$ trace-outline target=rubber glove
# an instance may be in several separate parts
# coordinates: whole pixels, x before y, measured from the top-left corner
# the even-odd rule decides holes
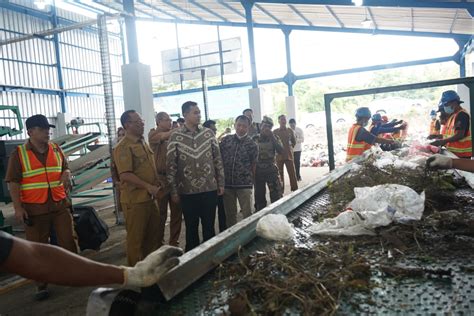
[[[183,250],[179,248],[171,246],[162,246],[157,250],[148,255],[145,259],[139,262],[133,267],[124,267],[124,281],[123,286],[130,287],[147,287],[156,284],[161,277],[173,267],[179,264],[179,256],[183,254]]]
[[[435,154],[427,159],[426,164],[427,168],[438,169],[448,169],[452,168],[452,159],[448,157],[439,154]]]

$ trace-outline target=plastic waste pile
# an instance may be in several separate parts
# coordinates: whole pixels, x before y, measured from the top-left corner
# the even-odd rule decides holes
[[[406,186],[395,184],[385,184],[372,187],[353,188],[356,198],[349,203],[347,209],[334,218],[326,219],[319,223],[315,223],[310,229],[313,234],[324,235],[344,235],[348,236],[361,235],[375,235],[374,229],[381,226],[386,226],[393,222],[398,222],[405,223],[411,221],[417,221],[421,219],[424,209],[425,196],[424,192],[418,195],[414,190]]]

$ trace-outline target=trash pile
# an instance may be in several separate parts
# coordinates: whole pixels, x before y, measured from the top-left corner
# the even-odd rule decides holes
[[[301,166],[306,167],[323,167],[328,165],[328,160],[327,135],[325,126],[318,126],[314,127],[308,127],[304,130],[305,140],[303,144],[303,150],[301,156]],[[345,163],[347,142],[347,133],[350,127],[350,123],[345,123],[334,126],[333,138],[334,151],[336,166]]]
[[[313,248],[296,248],[287,244],[278,244],[268,252],[258,251],[248,256],[239,255],[239,259],[219,268],[218,273],[223,277],[214,284],[217,289],[224,287],[231,289],[236,294],[229,298],[224,315],[332,315],[339,307],[339,302],[342,297],[350,298],[351,293],[368,291],[370,284],[370,265],[364,257],[356,253],[353,243],[344,243],[334,247],[330,245],[318,245]]]
[[[474,194],[462,178],[451,171],[433,171],[425,169],[425,161],[431,148],[417,144],[390,152],[383,152],[375,148],[367,153],[364,161],[354,166],[349,173],[332,183],[328,183],[326,191],[314,197],[289,215],[290,221],[294,225],[295,237],[290,241],[267,244],[255,250],[240,251],[237,258],[221,265],[217,271],[218,276],[214,284],[216,293],[226,293],[224,314],[246,315],[250,314],[281,315],[286,314],[309,315],[342,313],[391,314],[456,314],[469,312],[474,282]],[[282,229],[288,225],[285,220],[280,220]],[[311,211],[308,219],[305,208]]]

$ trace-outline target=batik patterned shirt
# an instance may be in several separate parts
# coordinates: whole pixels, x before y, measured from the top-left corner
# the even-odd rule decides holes
[[[177,129],[171,134],[167,149],[167,155],[166,159],[167,167],[167,177],[171,187],[171,194],[193,194],[213,191],[224,187],[224,172],[222,160],[218,144],[214,134],[210,129],[202,127],[198,127],[196,131],[191,131],[185,126]]]

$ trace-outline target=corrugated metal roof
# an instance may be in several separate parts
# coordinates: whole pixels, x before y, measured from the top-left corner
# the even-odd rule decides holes
[[[416,5],[412,8],[408,5],[397,7],[393,1],[386,1],[387,6],[381,5],[385,1],[379,1],[377,6],[360,6],[313,4],[301,4],[296,1],[289,1],[290,3],[269,3],[270,1],[256,2],[253,8],[253,20],[256,24],[327,27],[334,28],[364,28],[361,23],[367,19],[373,21],[371,28],[381,30],[409,31],[422,32],[464,34],[474,35],[474,20],[466,7],[472,4],[474,13],[474,0],[449,0],[447,1],[424,1],[422,6]],[[245,10],[240,1],[206,0],[139,0],[135,3],[136,17],[153,18],[160,20],[179,21],[189,21],[235,23],[245,23]],[[95,3],[120,11],[123,9],[120,1],[96,0]],[[309,3],[312,1],[299,1],[303,3]],[[84,1],[80,1],[85,4],[90,1]],[[459,4],[459,8],[455,7]]]

